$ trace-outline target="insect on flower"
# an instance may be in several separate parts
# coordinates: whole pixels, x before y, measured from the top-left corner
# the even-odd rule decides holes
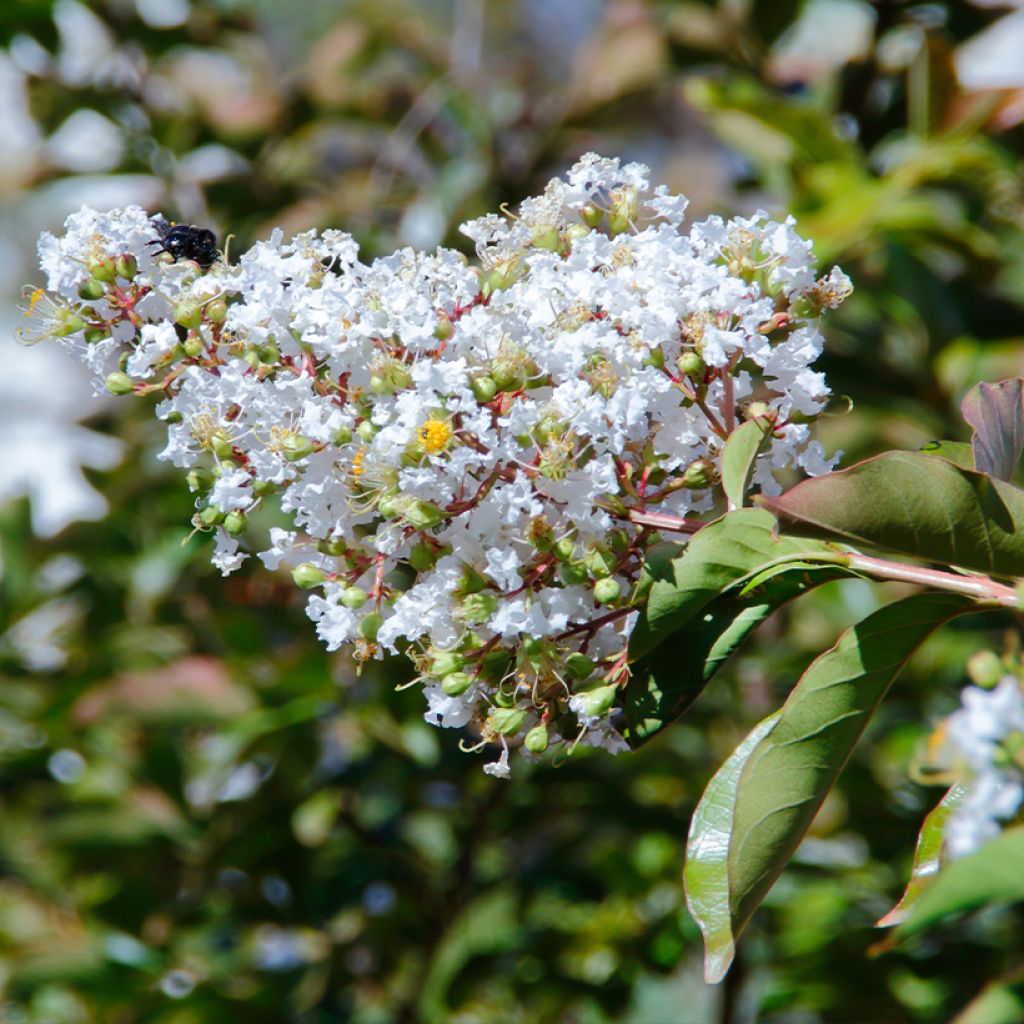
[[[154,218],[152,222],[159,236],[148,244],[162,246],[158,251],[170,253],[174,260],[185,259],[192,260],[204,269],[208,269],[217,259],[219,255],[216,237],[212,231],[192,225],[172,224],[162,218]]]

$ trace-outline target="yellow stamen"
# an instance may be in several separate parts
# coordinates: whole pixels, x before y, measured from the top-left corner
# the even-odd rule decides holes
[[[363,462],[365,454],[365,448],[361,447],[354,457],[353,459],[351,472],[353,477],[358,478],[363,472]]]
[[[31,317],[33,314],[36,306],[45,293],[45,290],[41,288],[37,288],[31,292],[28,308],[24,310],[25,317]]]
[[[451,429],[445,421],[431,418],[417,429],[417,440],[429,454],[434,454],[442,451],[447,447],[452,435]]]

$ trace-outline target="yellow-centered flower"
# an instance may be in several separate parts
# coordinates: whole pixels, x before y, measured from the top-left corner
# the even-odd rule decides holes
[[[452,437],[452,432],[448,422],[431,417],[419,427],[416,434],[417,440],[424,450],[430,454],[435,454],[446,449]]]

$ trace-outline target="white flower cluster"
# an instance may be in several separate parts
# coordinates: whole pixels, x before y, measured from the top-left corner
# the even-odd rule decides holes
[[[485,216],[462,227],[476,246],[479,266],[452,250],[426,254],[407,249],[365,265],[351,237],[335,230],[258,243],[234,265],[211,259],[188,260],[189,228],[177,228],[179,245],[161,254],[156,223],[140,208],[72,215],[61,238],[44,235],[39,247],[50,290],[31,299],[36,336],[59,337],[86,361],[109,393],[160,394],[158,413],[170,426],[165,458],[186,469],[197,498],[196,527],[216,532],[215,563],[227,574],[246,557],[239,545],[260,505],[276,495],[295,529],[272,529],[264,564],[289,567],[299,585],[313,590],[307,609],[329,649],[352,643],[359,658],[405,649],[421,673],[431,723],[474,728],[482,740],[504,748],[489,772],[507,775],[509,743],[537,754],[553,742],[623,747],[616,724],[628,675],[625,646],[636,612],[631,602],[646,551],[667,523],[716,508],[719,458],[726,439],[743,420],[758,419],[767,436],[753,479],[764,491],[778,490],[772,472],[793,465],[815,475],[830,467],[808,427],[830,394],[821,374],[809,369],[823,347],[818,318],[851,290],[841,271],[816,281],[809,243],[765,215],[681,227],[686,200],[648,184],[646,168],[589,155],[513,214]]]
[[[955,758],[965,773],[966,794],[947,822],[945,834],[946,850],[951,858],[956,859],[970,854],[1001,832],[1000,822],[1013,818],[1024,799],[1024,772],[1019,756],[1024,746],[1024,693],[1018,680],[1013,675],[1005,675],[992,690],[970,685],[962,691],[962,706],[943,723],[940,733],[953,749]]]

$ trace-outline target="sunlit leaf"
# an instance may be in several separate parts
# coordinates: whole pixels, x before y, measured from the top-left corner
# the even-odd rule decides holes
[[[741,508],[752,477],[758,456],[765,446],[770,434],[758,420],[749,420],[731,433],[724,447],[721,459],[721,482],[731,508]]]

